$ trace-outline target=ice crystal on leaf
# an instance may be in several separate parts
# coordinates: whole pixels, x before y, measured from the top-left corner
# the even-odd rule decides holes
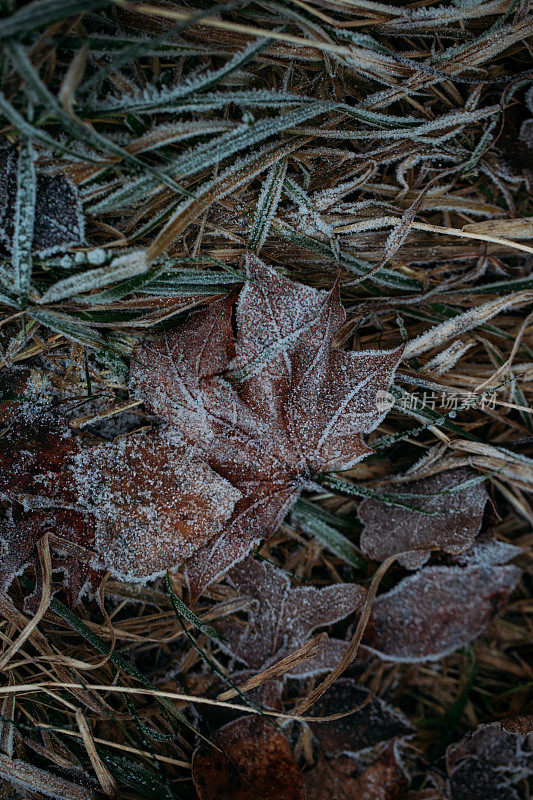
[[[402,580],[394,589],[382,595],[374,602],[368,625],[363,640],[364,644],[386,660],[405,662],[414,662],[439,659],[478,637],[502,606],[507,597],[514,590],[522,571],[511,565],[506,566],[428,567]]]
[[[254,671],[261,670],[278,661],[305,644],[314,630],[340,620],[357,609],[364,600],[365,590],[355,584],[337,584],[322,588],[306,587],[291,588],[289,578],[279,570],[267,564],[248,558],[235,566],[229,573],[229,578],[241,597],[250,597],[253,601],[246,627],[227,619],[219,624],[218,628],[228,641],[223,647],[244,665]],[[347,644],[341,640],[329,639],[321,652],[285,673],[286,677],[301,677],[334,668],[344,654]]]
[[[186,563],[192,598],[197,598],[205,586],[245,556],[253,544],[272,535],[306,483],[322,470],[347,469],[371,452],[360,435],[372,431],[385,416],[376,407],[376,392],[388,388],[401,356],[401,350],[345,353],[332,348],[332,340],[346,317],[336,287],[330,292],[316,290],[287,280],[253,256],[247,256],[247,279],[236,306],[236,336],[232,329],[232,295],[210,305],[207,309],[191,315],[179,329],[136,348],[131,386],[152,411],[162,416],[198,451],[213,470],[227,480],[242,494],[228,523]]]
[[[400,800],[404,795],[408,782],[400,765],[395,741],[385,747],[372,764],[360,771],[356,762],[348,756],[340,756],[330,759],[320,756],[314,768],[304,774],[307,800],[355,800]]]
[[[414,730],[407,720],[376,696],[369,699],[369,690],[359,686],[351,679],[341,679],[329,688],[312,707],[311,714],[321,718],[343,713],[341,718],[310,724],[319,747],[319,755],[316,765],[304,775],[308,800],[321,800],[326,797],[335,800],[350,800],[355,797],[364,800],[396,800],[402,796],[408,782],[401,764],[400,748],[403,738],[413,736]],[[359,709],[354,713],[346,713],[353,709]]]
[[[177,331],[136,348],[131,385],[166,422],[150,432],[129,435],[104,444],[89,436],[77,435],[69,428],[65,403],[42,405],[38,414],[27,414],[25,403],[4,403],[11,424],[0,439],[0,497],[9,508],[1,533],[3,563],[0,574],[3,588],[35,557],[35,542],[46,532],[92,551],[92,560],[84,565],[71,558],[53,564],[63,568],[75,601],[94,570],[107,570],[125,580],[147,580],[187,560],[193,600],[212,579],[246,556],[253,542],[271,536],[302,488],[321,470],[349,467],[370,452],[360,435],[373,429],[385,415],[376,408],[376,392],[387,388],[400,358],[400,351],[345,353],[332,349],[331,340],[345,317],[336,287],[332,292],[317,291],[283,279],[252,256],[248,261],[248,278],[236,306],[236,337],[232,327],[233,294],[190,316]],[[294,643],[316,627],[343,616],[360,603],[362,592],[356,587],[333,587],[321,591],[347,603],[337,614],[334,608],[321,622],[317,590],[300,590],[299,625],[287,642]],[[322,669],[338,660],[325,650]],[[282,641],[268,654],[274,656]]]
[[[452,800],[484,800],[489,797],[495,800],[518,800],[519,796],[517,789],[513,785],[513,775],[526,777],[533,774],[533,753],[527,737],[533,730],[533,719],[521,717],[517,726],[512,720],[481,725],[474,731],[468,734],[458,743],[447,748],[446,759],[448,775],[448,797]]]
[[[313,732],[324,752],[331,757],[341,752],[350,752],[355,753],[399,736],[413,735],[414,730],[405,717],[393,709],[378,697],[372,697],[369,701],[369,691],[363,687],[358,686],[354,679],[339,679],[318,699],[309,712],[312,716],[325,717],[344,713],[351,709],[360,709],[340,718],[314,724],[310,723]]]
[[[68,426],[65,412],[50,406],[35,416],[11,412],[9,426],[0,439],[0,498],[9,509],[0,531],[0,589],[5,590],[26,565],[35,562],[35,543],[46,532],[64,540],[65,558],[53,561],[55,569],[62,568],[73,600],[78,599],[87,581],[96,577],[94,570],[105,569],[124,579],[143,580],[163,572],[207,541],[229,516],[239,495],[238,490],[196,458],[193,448],[177,440],[174,433],[163,428],[144,434],[133,434],[113,442],[98,443],[94,438],[74,435]],[[92,552],[84,562],[72,545],[78,545]],[[4,401],[0,408],[21,404]]]
[[[458,554],[470,547],[480,529],[488,495],[484,485],[479,483],[451,493],[450,491],[476,477],[476,473],[468,469],[458,469],[445,472],[417,481],[388,488],[389,493],[406,492],[416,495],[428,495],[428,499],[418,496],[413,498],[413,505],[427,512],[433,512],[431,516],[406,508],[390,505],[375,499],[365,499],[359,506],[358,513],[365,526],[360,543],[361,549],[372,558],[382,561],[392,554],[421,548],[420,554],[409,554],[399,559],[399,563],[412,570],[424,564],[430,558],[430,549],[441,549],[448,554]]]

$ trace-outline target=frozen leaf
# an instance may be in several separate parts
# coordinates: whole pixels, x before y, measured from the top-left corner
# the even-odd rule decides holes
[[[369,690],[358,686],[353,679],[339,679],[316,701],[308,713],[320,717],[345,713],[362,706],[360,710],[338,719],[314,724],[310,723],[312,730],[322,749],[328,755],[333,756],[343,752],[350,752],[354,753],[399,736],[413,735],[413,728],[403,715],[395,711],[377,696],[368,701]]]
[[[8,512],[0,531],[1,554],[0,579],[4,591],[28,563],[35,563],[35,543],[45,532],[65,540],[66,559],[54,560],[54,567],[65,570],[65,581],[76,601],[93,568],[110,570],[114,575],[131,580],[143,580],[165,571],[206,542],[228,518],[239,495],[238,491],[196,456],[193,448],[176,439],[173,432],[162,427],[155,431],[121,437],[114,442],[98,443],[93,439],[74,435],[67,423],[67,415],[50,406],[36,415],[15,414],[0,440],[0,499],[7,504]],[[80,563],[69,551],[69,542],[95,552],[90,565]]]
[[[489,797],[495,800],[517,800],[520,796],[513,783],[513,778],[527,777],[533,773],[533,753],[525,734],[531,730],[531,725],[525,725],[523,732],[511,732],[505,729],[505,723],[496,722],[479,726],[476,730],[466,736],[458,743],[449,747],[446,754],[447,771],[449,776],[448,788],[450,800],[484,800]]]
[[[231,722],[219,729],[212,745],[203,742],[192,755],[192,776],[199,800],[277,800],[305,800],[305,791],[303,777],[294,759],[287,741],[283,735],[277,731],[271,723],[258,716],[246,716]]]
[[[159,575],[204,544],[228,517],[240,493],[196,457],[192,448],[174,440],[171,431],[159,430],[157,434],[131,435],[113,442],[82,449],[75,458],[72,468],[75,478],[79,500],[95,520],[95,548],[99,564],[126,580],[142,580]]]
[[[241,595],[254,598],[246,626],[225,619],[218,627],[227,639],[223,647],[248,668],[254,671],[261,670],[278,661],[307,642],[314,630],[344,618],[360,606],[364,598],[364,589],[354,584],[337,584],[319,589],[312,587],[291,588],[289,578],[282,572],[267,564],[249,558],[234,567],[229,574],[229,579]],[[319,654],[308,659],[284,675],[301,677],[332,669],[337,665],[347,646],[344,641],[329,639]]]
[[[64,175],[53,175],[36,171],[35,208],[31,249],[37,255],[46,256],[84,243],[84,219],[77,187]],[[5,199],[0,208],[0,240],[11,252],[15,234],[15,210],[17,206],[17,177],[19,157],[15,146],[0,148],[0,196]]]
[[[376,392],[388,389],[402,351],[341,352],[332,348],[331,341],[346,317],[337,292],[318,291],[284,279],[253,256],[247,256],[247,280],[237,301],[235,338],[232,329],[232,296],[211,304],[207,309],[190,316],[178,330],[136,348],[131,385],[149,407],[175,427],[183,438],[197,448],[209,465],[242,493],[228,525],[188,562],[188,574],[193,600],[217,576],[246,556],[253,544],[272,535],[306,483],[322,470],[347,469],[371,452],[360,436],[375,429],[387,412],[376,405]]]
[[[399,486],[387,487],[390,493],[411,493],[415,495],[432,495],[426,500],[420,497],[413,498],[413,505],[435,515],[425,515],[409,509],[391,505],[374,499],[366,499],[359,505],[358,513],[365,526],[360,542],[361,549],[371,558],[382,561],[394,553],[418,549],[423,552],[402,557],[398,562],[407,568],[414,569],[424,564],[429,558],[431,549],[439,549],[451,554],[457,554],[469,548],[479,532],[488,495],[484,485],[480,483],[448,494],[453,488],[478,477],[474,471],[467,469],[458,469],[437,474],[428,478]]]
[[[348,756],[341,756],[331,759],[321,756],[314,768],[304,774],[307,800],[402,800],[408,783],[399,763],[396,750],[395,743],[391,742],[379,755],[375,761],[362,771],[358,770],[357,763]]]
[[[499,565],[504,564],[523,553],[522,548],[499,540],[490,535],[479,537],[472,547],[457,556],[453,558],[453,562],[461,566],[471,566],[482,567]]]
[[[522,572],[514,566],[490,566],[486,567],[428,567],[404,579],[391,591],[382,595],[374,602],[368,625],[363,640],[364,644],[384,659],[408,663],[439,659],[478,637],[492,619],[501,609],[507,597],[514,590]]]

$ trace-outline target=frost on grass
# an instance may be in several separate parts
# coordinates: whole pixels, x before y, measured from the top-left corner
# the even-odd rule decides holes
[[[242,625],[235,621],[224,620],[217,628],[228,640],[223,646],[235,658],[252,671],[257,672],[275,663],[308,642],[313,631],[342,619],[357,609],[364,600],[365,590],[354,584],[337,584],[319,589],[312,587],[291,588],[289,578],[275,567],[248,557],[229,572],[229,579],[238,591],[240,597],[248,597],[252,600],[247,624]],[[284,677],[301,677],[332,669],[337,665],[347,646],[345,642],[329,638],[319,654],[312,657],[286,673]]]
[[[361,706],[359,710],[341,718],[314,724],[310,722],[311,728],[323,751],[330,757],[342,752],[355,753],[399,736],[405,737],[413,734],[414,730],[405,717],[393,709],[379,698],[375,697],[369,700],[369,692],[366,688],[358,686],[354,680],[349,678],[337,680],[317,701],[308,712],[311,716],[324,717],[348,712]]]
[[[241,492],[241,497],[222,531],[190,559],[187,566],[192,598],[196,599],[207,584],[246,556],[253,544],[272,535],[304,486],[319,471],[348,468],[371,452],[360,435],[373,430],[385,416],[376,407],[376,391],[388,389],[401,355],[401,350],[345,353],[332,348],[332,340],[345,318],[337,287],[330,292],[315,290],[282,278],[255,257],[247,257],[247,280],[237,302],[235,338],[231,326],[232,296],[224,299],[189,317],[179,329],[152,342],[145,342],[136,350],[131,385],[148,407],[175,427],[183,439],[196,447],[209,466]]]
[[[384,659],[408,663],[441,658],[478,637],[501,608],[508,595],[514,590],[521,574],[521,570],[513,566],[489,566],[485,567],[428,567],[404,579],[391,592],[381,595],[374,603],[362,643]]]
[[[427,498],[412,497],[413,506],[436,515],[419,514],[416,510],[390,505],[375,499],[365,499],[359,506],[358,513],[365,527],[360,541],[361,549],[371,558],[382,561],[394,553],[420,549],[420,554],[409,554],[399,559],[399,563],[410,569],[416,569],[429,560],[431,549],[438,549],[450,554],[458,554],[470,547],[480,530],[485,506],[488,500],[488,495],[484,485],[480,483],[452,493],[444,493],[478,476],[472,469],[455,469],[420,480],[387,489],[392,495],[399,492],[417,495],[434,495]]]
[[[206,742],[201,744],[192,755],[192,777],[199,800],[249,800],[251,796],[267,800],[304,800],[305,794],[303,776],[295,761],[286,738],[267,720],[258,716],[246,716],[233,721],[220,728],[213,739],[213,744]]]
[[[84,244],[85,225],[80,198],[76,187],[66,175],[53,175],[37,171],[36,177],[35,208],[31,248],[34,253],[41,256],[48,256],[72,246]],[[15,211],[17,203],[17,189],[18,153],[16,146],[0,148],[0,196],[2,200],[0,207],[0,242],[11,252],[15,232]]]
[[[450,800],[484,800],[489,797],[495,800],[518,800],[522,796],[514,784],[521,778],[526,778],[533,774],[533,752],[527,734],[533,732],[533,722],[530,718],[529,725],[524,725],[518,734],[505,729],[505,723],[496,722],[479,726],[475,731],[466,735],[460,742],[449,747],[446,754],[446,760],[448,776],[448,793]]]

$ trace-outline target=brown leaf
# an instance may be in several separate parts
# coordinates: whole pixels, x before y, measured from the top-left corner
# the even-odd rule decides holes
[[[359,506],[358,513],[365,526],[360,542],[361,549],[372,558],[381,561],[396,553],[419,548],[424,552],[401,557],[398,562],[409,569],[416,569],[428,561],[431,549],[437,548],[451,554],[460,553],[470,547],[479,532],[488,495],[483,483],[449,494],[436,494],[451,489],[477,477],[473,470],[458,469],[440,473],[425,479],[386,488],[391,495],[399,492],[434,496],[427,498],[413,497],[412,505],[437,516],[423,515],[414,510],[388,504],[374,499],[365,499]]]
[[[356,762],[348,756],[341,756],[331,759],[321,756],[314,768],[304,774],[307,800],[400,800],[403,796],[408,784],[407,780],[399,764],[396,751],[395,742],[391,742],[378,756],[372,764],[359,773]]]
[[[373,606],[362,643],[384,659],[406,663],[439,659],[478,637],[492,619],[501,609],[507,596],[514,590],[522,571],[513,566],[487,566],[483,567],[428,567],[404,579],[391,591],[378,597]]]
[[[253,544],[272,535],[301,490],[319,471],[349,468],[370,452],[360,435],[374,429],[387,413],[377,409],[376,392],[388,388],[401,354],[400,350],[344,353],[332,348],[331,341],[345,318],[337,287],[329,294],[285,280],[253,256],[247,256],[248,279],[238,298],[235,337],[231,325],[232,297],[226,298],[191,316],[177,331],[141,345],[134,354],[137,360],[132,371],[132,386],[152,410],[164,417],[199,452],[211,467],[242,493],[228,524],[188,561],[188,574],[193,600],[216,577],[245,556]]]
[[[517,774],[523,777],[533,774],[532,761],[533,754],[526,735],[531,729],[531,724],[525,726],[526,730],[511,733],[506,727],[506,723],[497,722],[479,726],[475,731],[466,735],[460,742],[449,747],[446,754],[447,771],[449,776],[448,789],[451,800],[484,800],[489,797],[495,800],[518,800],[519,794],[513,785],[512,776]]]
[[[98,564],[126,580],[143,580],[159,575],[204,544],[227,519],[240,495],[227,481],[213,472],[205,462],[198,460],[192,448],[176,440],[171,429],[161,428],[156,432],[130,435],[111,442],[81,449],[71,466],[77,486],[78,500],[95,520],[95,546]]]
[[[95,567],[129,580],[143,580],[163,572],[209,539],[229,516],[239,495],[237,490],[196,457],[193,449],[176,439],[173,431],[162,427],[155,431],[127,436],[102,444],[73,434],[68,425],[66,413],[48,406],[36,416],[25,413],[23,406],[10,420],[10,425],[0,438],[0,497],[8,506],[8,516],[1,522],[0,537],[3,558],[0,567],[0,587],[6,590],[14,577],[35,560],[35,543],[46,531],[66,540],[66,558],[54,559],[54,567],[66,570],[66,582],[76,603]],[[72,543],[95,552],[90,565],[68,554]]]
[[[253,598],[254,602],[249,613],[248,622],[245,627],[227,619],[217,626],[229,641],[221,645],[247,667],[253,671],[261,670],[278,661],[307,642],[314,630],[340,620],[355,610],[363,603],[365,591],[356,584],[336,584],[319,589],[312,587],[291,588],[288,576],[268,564],[248,558],[230,570],[229,579],[241,596]],[[285,677],[302,677],[331,669],[337,665],[347,646],[342,640],[329,639],[321,652],[285,673]]]
[[[303,776],[294,760],[287,740],[266,720],[257,716],[246,716],[229,723],[220,728],[214,740],[214,746],[202,743],[193,754],[192,773],[194,784],[200,800],[305,800]]]
[[[316,702],[308,713],[313,716],[328,716],[347,712],[362,706],[360,710],[338,719],[325,722],[310,723],[312,730],[322,749],[328,755],[333,756],[343,752],[350,752],[354,753],[399,736],[413,735],[413,728],[404,716],[394,710],[378,697],[374,697],[368,701],[369,692],[351,679],[339,679]]]

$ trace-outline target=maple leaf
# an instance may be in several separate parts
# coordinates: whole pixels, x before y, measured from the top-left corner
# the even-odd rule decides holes
[[[372,498],[363,500],[358,509],[358,514],[365,526],[360,541],[360,548],[371,558],[382,561],[392,554],[419,548],[427,550],[418,554],[409,554],[397,560],[408,569],[416,569],[428,561],[431,549],[440,549],[449,554],[458,554],[471,546],[481,527],[484,509],[489,497],[484,485],[479,483],[451,493],[454,488],[478,477],[472,469],[456,469],[398,486],[388,487],[388,493],[408,492],[419,495],[432,495],[427,500],[423,497],[413,497],[413,505],[433,515],[422,514],[413,509],[390,505]]]
[[[503,606],[506,599],[516,586],[522,571],[513,565],[500,566],[485,562],[481,566],[457,567],[427,567],[401,581],[390,591],[382,595],[374,602],[362,643],[384,659],[408,663],[441,658],[478,637]],[[491,553],[497,558],[502,552],[497,550]]]
[[[154,431],[126,436],[112,442],[101,443],[91,437],[76,436],[69,428],[65,411],[49,406],[34,417],[17,403],[19,413],[11,412],[9,425],[0,438],[0,498],[7,506],[7,515],[0,528],[1,563],[0,568],[0,587],[5,591],[15,576],[35,560],[35,543],[47,531],[62,539],[57,548],[66,553],[66,560],[54,561],[54,567],[64,569],[74,602],[78,600],[86,582],[94,570],[109,570],[116,576],[130,580],[143,580],[161,574],[211,536],[228,518],[239,495],[237,490],[195,456],[194,449],[176,439],[174,431],[163,426]],[[68,556],[75,544],[95,552],[85,565],[76,557]],[[2,403],[0,409],[14,404]]]
[[[526,736],[533,731],[533,721],[531,717],[528,721],[517,725],[518,731],[513,731],[513,720],[502,723],[498,722],[481,725],[474,731],[468,734],[458,743],[447,748],[446,759],[448,777],[448,793],[450,800],[484,800],[489,797],[495,800],[518,800],[519,796],[512,782],[512,776],[518,772],[524,777],[533,774],[533,752]]]
[[[33,230],[32,249],[37,255],[46,256],[64,250],[69,247],[83,244],[85,225],[81,202],[77,188],[65,174],[54,175],[37,171],[35,191],[35,210]],[[0,210],[0,240],[11,251],[15,225],[15,206],[17,194],[18,151],[15,145],[0,149],[0,196],[3,200]]]
[[[254,797],[263,800],[306,800],[303,776],[296,763],[286,738],[274,728],[271,723],[258,716],[245,716],[226,724],[219,729],[214,740],[215,746],[203,742],[195,751],[192,760],[192,776],[199,800],[249,800]]]
[[[337,584],[319,589],[312,587],[291,588],[289,577],[268,564],[247,557],[232,569],[228,577],[241,596],[255,599],[245,627],[234,621],[224,620],[216,627],[228,640],[220,645],[253,672],[264,669],[305,644],[314,630],[340,620],[357,609],[364,602],[365,590],[355,584]],[[287,671],[283,677],[303,677],[332,669],[336,666],[344,654],[347,646],[346,642],[329,638],[319,653]]]
[[[349,468],[371,452],[360,436],[375,429],[387,412],[376,405],[376,392],[387,390],[400,359],[402,349],[344,353],[333,348],[332,341],[345,317],[337,286],[330,292],[320,291],[286,280],[251,254],[246,261],[248,279],[240,293],[236,307],[235,336],[232,327],[232,295],[210,305],[207,309],[191,315],[179,329],[136,348],[130,385],[152,411],[162,416],[200,453],[210,466],[242,494],[228,523],[186,562],[192,601],[196,599],[206,585],[247,555],[253,544],[272,535],[303,488],[321,471]]]

